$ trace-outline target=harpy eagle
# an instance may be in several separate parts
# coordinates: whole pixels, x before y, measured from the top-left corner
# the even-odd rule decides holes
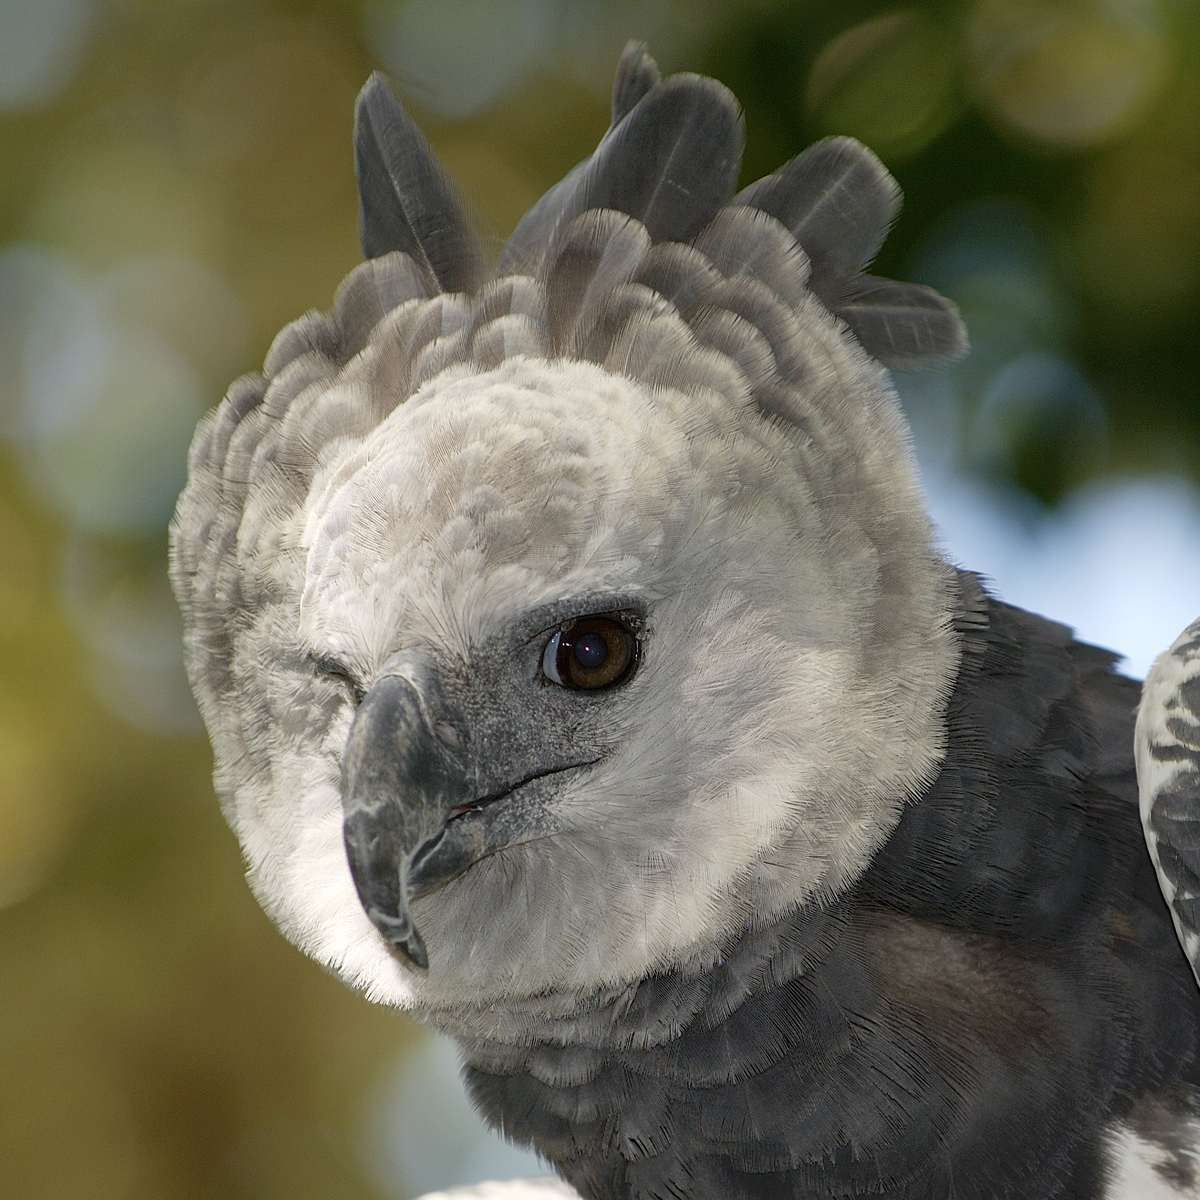
[[[611,127],[597,149],[524,216],[493,270],[427,144],[378,75],[360,94],[355,137],[365,261],[343,282],[330,315],[310,313],[279,334],[260,374],[240,379],[198,431],[172,532],[172,578],[185,615],[189,672],[216,751],[216,782],[259,900],[286,936],[371,999],[409,1011],[458,1039],[473,1102],[510,1139],[533,1146],[585,1200],[802,1200],[829,1197],[1128,1200],[1200,1195],[1200,1001],[1141,833],[1132,746],[1138,686],[1062,626],[1002,603],[937,553],[887,366],[915,367],[962,352],[966,341],[954,307],[929,290],[864,274],[898,208],[898,187],[872,153],[848,138],[828,138],[735,195],[743,138],[739,106],[718,82],[685,74],[663,79],[642,46],[630,45],[617,70]],[[1196,727],[1161,705],[1142,714],[1152,842],[1185,938],[1197,928],[1185,822],[1174,821]],[[1162,683],[1164,703],[1188,692],[1183,666]]]

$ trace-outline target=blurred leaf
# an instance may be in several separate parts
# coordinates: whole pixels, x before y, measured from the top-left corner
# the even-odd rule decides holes
[[[884,158],[892,160],[909,156],[923,148],[951,123],[961,108],[958,85],[957,42],[950,27],[914,9],[892,11],[849,29],[831,41],[818,56],[811,70],[806,96],[806,111],[823,132],[852,135],[870,146]]]
[[[1137,139],[1090,163],[1084,175],[1084,195],[1074,241],[1081,282],[1094,296],[1102,301],[1135,338],[1143,336],[1147,327],[1184,316],[1184,305],[1200,283],[1200,146],[1167,147]]]
[[[666,69],[713,70],[747,106],[747,179],[774,169],[820,129],[854,134],[897,163],[907,202],[878,270],[899,277],[918,245],[930,250],[914,268],[961,303],[975,347],[969,360],[924,381],[957,466],[1015,484],[1049,503],[1061,496],[1071,523],[1045,545],[1013,541],[1016,565],[1067,561],[1093,594],[1124,595],[1127,561],[1166,560],[1165,546],[1188,543],[1190,491],[1175,506],[1118,498],[1140,526],[1084,522],[1074,483],[1098,469],[1200,471],[1199,186],[1200,8],[1182,0],[652,0],[539,0],[531,5],[366,3],[362,0],[105,0],[103,20],[83,30],[84,0],[22,0],[0,14],[0,99],[19,97],[0,122],[0,232],[12,239],[0,262],[0,828],[0,1150],[5,1190],[31,1200],[78,1196],[148,1200],[368,1200],[378,1194],[361,1176],[363,1127],[400,1111],[380,1104],[411,1026],[348,991],[285,943],[256,905],[214,794],[204,741],[157,737],[112,714],[164,716],[182,696],[175,615],[162,578],[163,532],[192,420],[238,372],[253,366],[282,324],[311,307],[327,308],[340,278],[360,259],[351,139],[354,93],[375,66],[410,64],[435,93],[487,92],[494,100],[454,122],[418,105],[416,117],[498,231],[593,147],[608,123],[607,82],[625,36],[647,36]],[[521,25],[495,30],[495,15],[549,12],[538,54],[525,54]],[[1028,366],[1040,356],[1074,372],[1030,382]],[[416,10],[424,40],[397,46],[393,36]],[[1191,605],[1195,563],[1171,562]],[[19,38],[5,19],[34,15]],[[962,104],[967,87],[988,119]],[[466,32],[454,14],[480,16]]]
[[[968,24],[968,43],[978,91],[988,109],[1013,128],[1045,143],[1072,149],[1099,145],[1126,133],[1151,105],[1168,76],[1169,54],[1154,0],[976,0]]]

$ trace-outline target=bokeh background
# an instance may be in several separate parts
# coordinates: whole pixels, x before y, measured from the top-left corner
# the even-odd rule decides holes
[[[321,1200],[405,1198],[444,1184],[537,1171],[536,1163],[481,1132],[456,1082],[453,1053],[396,1015],[370,1007],[287,946],[253,904],[210,787],[210,755],[181,671],[178,618],[165,581],[165,535],[194,422],[238,373],[255,368],[280,325],[330,297],[359,256],[350,136],[355,93],[372,68],[387,69],[496,239],[603,134],[611,69],[627,37],[646,38],[666,69],[711,72],[731,86],[747,108],[747,182],[827,132],[855,134],[875,148],[903,183],[907,202],[877,270],[934,284],[962,306],[974,346],[968,359],[936,374],[898,380],[943,542],[958,562],[986,571],[1006,598],[1058,617],[1124,654],[1138,675],[1200,608],[1200,6],[1184,0],[334,0],[0,0],[0,1194],[23,1198]]]

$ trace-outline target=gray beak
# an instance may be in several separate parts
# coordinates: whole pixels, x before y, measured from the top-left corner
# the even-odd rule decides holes
[[[352,724],[342,765],[344,839],[351,872],[364,910],[389,943],[420,969],[429,966],[426,948],[408,909],[413,861],[441,835],[452,811],[473,793],[461,752],[438,737],[424,714],[418,689],[407,679],[388,675],[376,683],[362,701]]]
[[[412,901],[436,892],[491,854],[556,832],[554,801],[565,776],[595,764],[596,755],[581,756],[568,740],[518,748],[484,729],[468,730],[457,714],[452,725],[442,719],[449,713],[434,665],[418,654],[398,654],[363,699],[352,722],[342,764],[343,834],[349,865],[362,906],[375,927],[412,966],[427,968],[429,955],[409,909]]]

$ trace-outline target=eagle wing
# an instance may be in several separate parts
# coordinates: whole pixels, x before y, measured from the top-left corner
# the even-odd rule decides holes
[[[1200,983],[1200,620],[1195,621],[1158,660],[1146,679],[1138,715],[1135,739],[1141,816],[1149,852],[1183,949]]]

